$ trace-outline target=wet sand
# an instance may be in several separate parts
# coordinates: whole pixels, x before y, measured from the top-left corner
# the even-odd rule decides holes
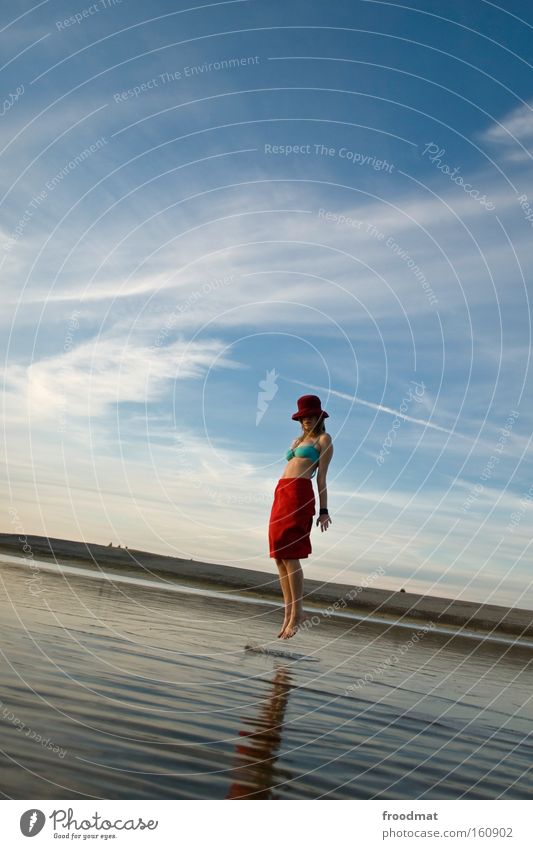
[[[305,578],[305,604],[331,608],[333,615],[347,611],[391,622],[413,624],[429,624],[486,635],[514,637],[528,642],[533,640],[533,611],[529,610],[411,593],[338,583],[325,583]],[[44,558],[60,563],[79,563],[91,568],[109,570],[126,570],[126,574],[178,578],[180,583],[221,591],[235,592],[258,598],[279,600],[281,595],[276,571],[266,572],[164,556],[142,551],[36,536],[24,537],[32,553],[26,553],[26,558]],[[16,534],[0,534],[0,552],[24,556],[23,544]]]
[[[36,571],[21,558],[3,557],[0,562],[1,647],[5,661],[0,670],[0,793],[17,799],[532,799],[531,780],[533,701],[531,695],[532,649],[457,636],[375,622],[320,617],[318,624],[284,644],[274,637],[282,617],[280,605],[271,600],[190,587],[113,566],[114,574],[81,564],[61,568],[50,561],[39,571],[39,585],[32,584]]]

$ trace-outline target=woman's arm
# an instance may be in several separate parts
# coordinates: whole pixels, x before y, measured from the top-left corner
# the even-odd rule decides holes
[[[326,482],[327,470],[333,455],[333,448],[332,439],[329,434],[322,434],[319,440],[321,451],[318,463],[317,479],[317,483],[319,494],[319,506],[324,509],[328,507],[327,500],[327,487]]]

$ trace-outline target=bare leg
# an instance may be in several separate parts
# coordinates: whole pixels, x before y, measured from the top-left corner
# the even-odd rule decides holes
[[[304,581],[302,568],[298,559],[284,560],[288,577],[292,602],[289,621],[281,635],[282,639],[293,637],[303,620],[302,602]]]
[[[276,558],[276,564],[278,567],[280,583],[283,595],[285,607],[283,624],[277,636],[280,637],[287,626],[291,618],[292,600],[291,590],[286,566],[284,560]]]

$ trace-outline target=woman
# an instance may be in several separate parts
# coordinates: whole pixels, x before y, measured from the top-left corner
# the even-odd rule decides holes
[[[291,419],[300,421],[302,433],[292,444],[286,456],[288,461],[283,473],[276,486],[269,524],[269,537],[270,557],[275,558],[279,573],[280,582],[285,604],[285,614],[283,624],[278,637],[284,639],[292,637],[305,618],[302,611],[303,577],[300,559],[307,558],[312,551],[310,536],[315,510],[315,499],[311,478],[318,468],[317,480],[320,508],[317,523],[324,532],[331,522],[327,507],[326,473],[333,454],[332,438],[326,431],[324,421],[330,415],[321,408],[321,400],[316,395],[304,395],[297,400],[298,409]]]

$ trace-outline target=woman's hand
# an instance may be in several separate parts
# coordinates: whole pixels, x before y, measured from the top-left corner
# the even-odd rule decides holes
[[[329,514],[320,514],[316,521],[317,527],[320,523],[321,532],[327,530],[332,521]]]

